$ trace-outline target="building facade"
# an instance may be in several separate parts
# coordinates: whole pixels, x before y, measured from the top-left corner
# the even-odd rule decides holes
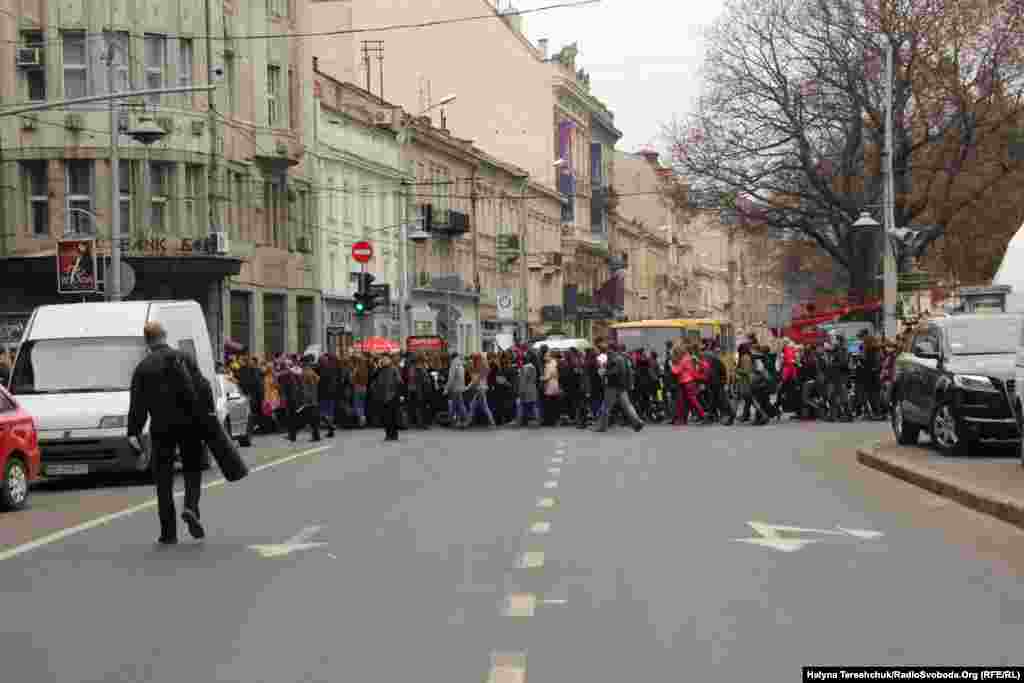
[[[6,105],[72,99],[123,91],[202,85],[210,72],[219,86],[214,93],[168,94],[122,99],[117,102],[119,165],[112,167],[109,103],[81,104],[2,118],[0,128],[5,143],[0,200],[6,216],[0,250],[5,277],[0,284],[1,310],[26,313],[39,304],[104,299],[107,278],[103,264],[111,253],[112,215],[118,215],[124,258],[133,275],[121,284],[126,299],[195,299],[202,304],[216,349],[229,335],[258,352],[296,347],[315,325],[317,287],[311,262],[301,250],[308,232],[311,198],[302,174],[302,94],[305,88],[298,41],[232,40],[229,36],[257,32],[286,34],[304,28],[305,0],[270,14],[262,3],[188,3],[38,2],[0,2],[0,53],[6,66],[0,70],[0,100]],[[100,291],[70,296],[57,293],[56,243],[67,238],[94,239]],[[128,134],[146,120],[165,131],[161,140],[145,146]],[[113,196],[114,172],[119,182],[118,197]],[[226,35],[215,44],[202,36]]]
[[[613,184],[615,163],[614,147],[623,134],[615,128],[613,113],[590,92],[589,76],[576,66],[577,46],[573,44],[565,47],[551,57],[543,54],[551,72],[558,189],[561,200],[561,256],[562,300],[556,303],[562,307],[561,331],[577,336],[591,338],[605,334],[609,323],[625,312],[614,307],[597,305],[595,295],[611,277],[609,242],[610,226],[609,191]],[[545,53],[546,44],[540,49]]]
[[[379,336],[398,340],[400,334],[399,299],[402,283],[402,252],[401,225],[409,220],[410,180],[402,161],[402,148],[396,137],[401,110],[352,84],[340,82],[317,70],[314,75],[314,97],[317,114],[315,125],[316,184],[319,201],[319,271],[321,275],[325,323],[322,341],[328,349],[339,352],[348,347],[355,337]],[[388,284],[392,304],[375,310],[362,319],[355,315],[354,296],[358,285],[357,274],[365,270],[376,278],[374,284]],[[361,241],[371,242],[374,257],[364,266],[352,257],[352,245]]]
[[[311,4],[315,25],[337,29],[408,24],[494,13],[494,19],[444,23],[421,29],[374,34],[343,34],[311,39],[321,70],[341,80],[356,83],[417,116],[448,95],[456,95],[455,101],[431,111],[431,120],[467,139],[494,156],[526,170],[534,181],[554,186],[553,143],[550,133],[551,101],[550,71],[540,52],[526,37],[522,16],[502,15],[490,0],[447,0],[443,3],[400,0],[338,0]]]

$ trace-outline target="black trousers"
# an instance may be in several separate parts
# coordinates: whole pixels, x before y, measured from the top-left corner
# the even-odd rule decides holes
[[[386,439],[398,439],[398,434],[400,401],[397,397],[389,401],[382,403],[378,403],[385,432]]]
[[[726,388],[724,384],[713,384],[708,386],[708,394],[709,402],[713,411],[718,417],[721,420],[727,419],[731,421],[736,419],[735,411],[732,404],[728,396]]]
[[[174,466],[177,453],[180,453],[185,486],[184,507],[193,511],[198,517],[201,486],[201,467],[204,448],[200,439],[192,433],[194,428],[183,428],[181,435],[152,435],[153,452],[152,467],[158,502],[158,514],[160,522],[162,538],[176,538],[177,534],[176,512],[173,493],[174,477]]]
[[[313,440],[320,440],[320,418],[319,407],[315,404],[306,406],[301,410],[293,411],[290,416],[289,427],[289,439],[295,441],[298,431],[308,426],[311,428]]]

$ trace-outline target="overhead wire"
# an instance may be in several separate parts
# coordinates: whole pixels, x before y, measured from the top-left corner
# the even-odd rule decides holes
[[[485,20],[504,19],[510,16],[520,16],[558,9],[575,8],[595,4],[599,4],[602,0],[573,0],[575,1],[556,3],[534,8],[501,13],[496,10],[490,13],[424,21],[366,27],[305,32],[294,31],[285,33],[259,33],[228,35],[182,34],[160,33],[163,37],[226,42],[240,40],[265,40],[276,39],[330,37],[367,33],[378,33],[402,30],[421,29],[453,24]],[[41,30],[45,33],[54,29],[60,31],[77,29],[61,27],[50,24],[39,24],[37,28],[20,26],[20,32]],[[28,47],[23,40],[0,39],[0,44],[14,44]],[[105,36],[106,32],[79,31],[87,37]],[[0,14],[4,14],[20,21],[23,17],[8,10],[0,10]],[[58,38],[41,41],[32,45],[44,45],[61,40]],[[132,38],[142,38],[148,34],[128,33]]]

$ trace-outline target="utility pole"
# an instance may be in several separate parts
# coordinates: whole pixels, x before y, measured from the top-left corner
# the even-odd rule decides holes
[[[473,258],[473,290],[476,294],[475,309],[475,318],[476,334],[479,348],[475,350],[482,350],[482,335],[480,310],[481,306],[481,292],[479,286],[479,262],[477,209],[478,205],[477,178],[478,169],[474,168],[471,178],[471,191],[470,195],[471,207],[471,222]]]
[[[526,246],[528,219],[528,210],[527,195],[529,183],[528,177],[523,177],[520,201],[519,228],[520,237],[519,244],[520,256],[519,260],[520,266],[520,283],[521,291],[520,295],[523,318],[523,327],[520,342],[524,345],[528,339],[529,322],[527,250]]]
[[[110,134],[111,201],[110,223],[111,227],[111,256],[109,273],[108,298],[112,301],[121,301],[121,258],[120,199],[119,142],[120,129],[117,103],[112,98],[109,102]],[[108,36],[109,43],[107,52],[109,93],[114,94],[116,81],[114,64],[116,47],[115,34],[109,31]]]
[[[209,91],[208,96],[208,110],[207,114],[210,140],[207,185],[208,223],[207,234],[223,232],[223,228],[217,198],[217,193],[219,142],[216,115],[216,100],[214,91]],[[217,282],[217,329],[213,340],[217,358],[223,357],[223,347],[225,315],[224,277]],[[211,0],[204,0],[205,20],[205,45],[207,68],[207,82],[213,82],[213,62],[214,56],[212,42],[213,22]],[[234,112],[227,112],[228,116]],[[188,78],[191,82],[191,73]]]
[[[893,96],[894,47],[891,40],[886,37],[886,100],[885,149],[886,167],[884,233],[883,243],[884,247],[883,258],[883,291],[884,331],[886,338],[893,339],[897,334],[896,308],[897,290],[897,268],[890,238],[891,231],[895,230],[894,206],[895,202],[894,183],[894,172],[893,127],[894,123]]]

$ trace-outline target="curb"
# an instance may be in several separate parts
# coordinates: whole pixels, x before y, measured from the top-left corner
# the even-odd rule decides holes
[[[950,499],[964,506],[1024,529],[1024,501],[1007,498],[1000,494],[964,483],[924,468],[910,467],[880,454],[880,443],[874,443],[869,447],[857,448],[857,460],[863,465],[883,472],[936,494]]]

